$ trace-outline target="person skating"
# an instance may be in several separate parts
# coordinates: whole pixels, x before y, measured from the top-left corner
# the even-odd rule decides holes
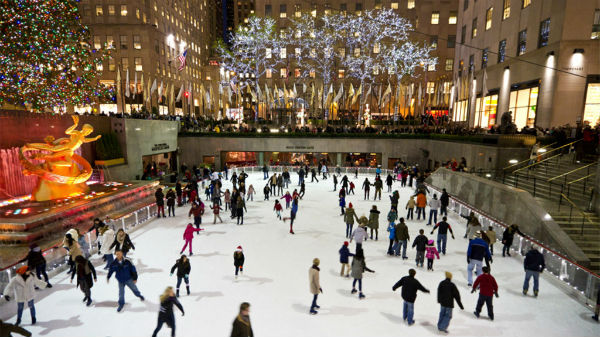
[[[469,222],[467,232],[467,237],[469,240],[473,240],[475,238],[479,235],[480,236],[483,231],[482,227],[479,221],[476,217],[473,217]]]
[[[407,322],[409,326],[413,325],[415,322],[413,318],[414,316],[414,303],[416,299],[417,295],[417,291],[421,291],[429,294],[429,290],[422,286],[419,281],[415,279],[416,272],[413,268],[409,270],[409,275],[402,278],[393,286],[392,290],[395,291],[397,288],[402,287],[401,295],[404,301],[403,310],[403,320]]]
[[[388,174],[386,178],[387,192],[392,192],[392,190],[393,178],[391,174]]]
[[[349,202],[348,207],[345,211],[344,217],[344,221],[346,224],[346,238],[350,238],[351,236],[354,223],[354,220],[358,221],[358,218],[351,202],[350,204]]]
[[[392,195],[389,196],[391,204],[391,209],[392,209],[397,212],[397,208],[400,196],[398,191],[394,191],[392,194]]]
[[[316,180],[318,184],[319,181],[316,175],[316,171],[314,167],[311,170],[311,182],[315,182],[313,181]]]
[[[244,198],[240,195],[237,199],[236,206],[237,224],[239,225],[243,225],[243,219],[244,221],[243,215],[244,217],[244,211],[246,210]],[[241,223],[240,221],[241,219]]]
[[[15,325],[20,325],[23,311],[25,304],[29,307],[31,316],[32,325],[36,324],[36,312],[34,304],[35,291],[35,287],[42,288],[46,288],[47,283],[33,276],[26,266],[19,267],[16,272],[16,276],[12,278],[4,290],[4,296],[7,301],[9,301],[13,295],[17,303],[17,320]]]
[[[341,209],[341,213],[340,216],[341,216],[345,215],[345,204],[346,206],[345,196],[340,196],[339,199],[339,205]],[[335,178],[335,175],[334,176]]]
[[[277,175],[275,172],[271,177],[269,182],[271,191],[271,195],[274,196],[276,195],[277,191]]]
[[[375,188],[374,200],[376,200],[378,197],[380,201],[381,199],[381,195],[383,187],[383,183],[380,177],[379,176],[375,178],[375,181],[373,185]]]
[[[194,221],[194,225],[195,225],[197,229],[199,229],[201,224],[202,224],[202,216],[204,213],[204,205],[201,201],[200,204],[193,203],[188,214],[188,217],[191,217],[193,214]]]
[[[418,266],[423,267],[425,256],[425,254],[427,250],[427,244],[429,240],[424,234],[424,230],[420,228],[419,233],[419,235],[417,236],[413,242],[412,247],[415,248],[416,246],[416,259],[415,259],[417,268]]]
[[[292,200],[292,196],[288,190],[285,195],[278,199],[284,199],[286,203],[286,208],[287,210],[290,206]]]
[[[116,251],[121,251],[122,255],[126,257],[128,252],[132,249],[135,250],[135,247],[132,242],[128,234],[122,228],[117,231],[117,232],[115,236],[115,239],[112,244],[111,243],[110,249],[115,248],[115,253],[116,255]]]
[[[227,211],[231,206],[231,191],[230,193],[229,189],[226,189],[225,193],[224,191],[224,195],[225,211]]]
[[[247,192],[247,197],[246,201],[253,201],[253,197],[255,193],[256,193],[254,188],[252,184],[249,185]]]
[[[181,183],[180,180],[177,180],[175,188],[175,190],[177,198],[177,206],[179,207],[183,206],[182,198],[183,194],[183,188]]]
[[[449,196],[445,188],[444,188],[440,197],[440,215],[445,216],[447,216],[447,210],[449,203]]]
[[[238,274],[238,272],[243,274],[243,266],[245,261],[245,257],[241,246],[238,246],[234,252],[233,254],[235,271],[235,277],[237,280]]]
[[[0,319],[0,337],[9,337],[13,336],[12,333],[16,333],[20,335],[28,337],[32,336],[31,332],[28,331],[23,328],[18,326],[18,325],[6,323],[4,322]]]
[[[177,268],[177,275],[176,273],[177,278],[176,289],[176,297],[179,297],[179,291],[182,280],[185,282],[186,287],[187,295],[190,295],[189,276],[191,269],[191,265],[189,260],[186,255],[181,255],[180,259],[177,259],[175,263],[172,267],[170,271],[170,275],[171,277]]]
[[[407,214],[406,218],[407,220],[411,220],[414,219],[414,209],[416,206],[416,201],[415,201],[413,196],[410,196],[410,198],[407,203],[405,209],[407,210]]]
[[[494,244],[497,240],[496,232],[494,230],[493,226],[490,225],[487,231],[485,231],[485,235],[486,235],[489,241],[489,246],[491,255],[493,256],[494,251],[493,248]]]
[[[359,225],[354,231],[351,236],[350,241],[351,242],[353,241],[351,240],[356,240],[356,250],[361,249],[362,249],[362,244],[364,240],[366,240],[368,235],[366,230],[366,226],[368,222],[368,220],[365,216],[361,216],[357,221],[358,221]]]
[[[293,230],[293,224],[296,217],[296,214],[298,210],[298,198],[296,198],[292,201],[292,205],[290,213],[290,217],[284,217],[283,220],[284,222],[289,219],[290,219],[290,234],[295,234]]]
[[[349,183],[349,190],[347,194],[351,194],[355,195],[355,190],[354,192],[355,186],[355,185],[351,180]]]
[[[323,164],[320,170],[322,174],[323,180],[326,180],[327,178],[328,169],[327,165]]]
[[[278,201],[280,200],[275,200],[275,203],[273,209],[276,213],[277,218],[281,220],[282,219],[281,215],[282,207],[280,202]]]
[[[420,220],[422,214],[424,220],[426,220],[426,217],[425,208],[427,204],[427,200],[426,196],[424,192],[417,194],[416,202],[417,212],[417,220]]]
[[[48,288],[52,288],[52,286],[49,282],[49,279],[46,270],[46,261],[44,257],[41,249],[36,243],[32,243],[29,247],[30,249],[26,257],[17,262],[20,263],[27,261],[27,265],[29,270],[35,270],[37,279],[39,279],[43,276]]]
[[[447,236],[447,232],[450,231],[453,240],[455,238],[451,226],[447,222],[447,218],[448,217],[444,216],[441,222],[437,223],[432,230],[430,234],[434,234],[434,231],[439,228],[437,236],[437,241],[438,251],[445,255],[446,253]]]
[[[467,220],[466,228],[464,237],[465,239],[467,238],[469,233],[469,229],[472,223],[474,223],[475,220],[477,220],[474,212],[469,212],[471,213],[467,216],[462,215],[460,216]]]
[[[362,185],[362,189],[364,190],[364,200],[368,200],[369,199],[370,191],[370,186],[372,185],[369,181],[366,177]]]
[[[478,318],[480,317],[480,313],[485,302],[490,320],[494,320],[493,305],[493,296],[499,297],[498,292],[498,286],[494,277],[490,273],[490,268],[486,266],[482,268],[483,274],[479,275],[475,281],[473,285],[471,293],[475,292],[478,287],[480,291],[479,296],[474,314]]]
[[[183,317],[185,315],[184,308],[178,300],[173,292],[173,287],[169,286],[165,290],[159,298],[160,302],[160,306],[157,325],[151,337],[156,337],[158,333],[161,329],[163,324],[167,323],[167,326],[171,328],[171,337],[175,337],[175,330],[176,330],[174,313],[173,309],[173,305],[177,306],[177,307],[181,312]]]
[[[90,251],[90,246],[86,240],[85,235],[80,232],[78,228],[74,228],[77,234],[77,240],[83,256],[88,259],[90,255],[89,249]]]
[[[475,238],[469,242],[467,253],[468,271],[468,285],[470,286],[473,284],[472,279],[473,270],[475,267],[476,271],[475,272],[478,277],[481,273],[483,260],[485,259],[487,265],[489,266],[490,261],[492,261],[490,252],[487,243],[480,237],[479,233]]]
[[[277,178],[277,195],[283,195],[284,183],[284,179],[282,174],[279,174]]]
[[[216,202],[211,208],[213,212],[214,217],[213,224],[216,224],[217,217],[219,219],[220,223],[224,223],[223,222],[220,216],[220,211],[223,210]]]
[[[305,194],[305,184],[303,180],[300,186],[300,191],[298,195],[298,196],[301,200]]]
[[[341,180],[342,190],[343,188],[346,194],[350,193],[349,192],[349,188],[348,190],[349,185],[349,181],[347,175],[344,175]]]
[[[70,281],[71,284],[76,273],[77,277],[77,282],[76,286],[83,292],[85,296],[83,300],[86,304],[86,306],[90,306],[92,302],[91,295],[91,289],[96,281],[97,283],[97,275],[94,267],[92,263],[87,259],[80,255],[81,256],[77,256],[75,260],[76,272],[71,275]]]
[[[313,296],[312,303],[310,309],[310,314],[318,314],[317,309],[320,309],[320,306],[317,305],[317,300],[319,292],[322,293],[322,289],[320,285],[319,275],[320,269],[319,267],[320,261],[318,258],[314,258],[313,263],[309,270],[309,286],[310,292]]]
[[[437,218],[438,210],[440,207],[440,200],[438,200],[437,195],[438,194],[434,194],[432,199],[429,200],[428,205],[430,207],[430,211],[429,218],[427,225],[431,225],[433,219],[433,221],[434,226],[437,222]]]
[[[104,225],[99,231],[101,235],[98,239],[102,242],[99,252],[103,257],[103,260],[106,261],[106,266],[102,269],[107,270],[114,259],[112,252],[111,247],[115,240],[115,234],[114,230],[107,225]]]
[[[539,274],[542,273],[545,267],[545,260],[543,254],[540,253],[537,245],[533,244],[530,250],[526,253],[524,261],[525,278],[523,286],[523,294],[526,295],[528,291],[530,278],[534,277],[533,278],[533,286],[534,296],[537,297],[539,292]]]
[[[167,202],[166,202],[168,210],[168,216],[175,216],[175,205],[176,195],[173,189],[171,189],[167,192],[166,196]]]
[[[265,164],[262,169],[263,173],[263,178],[264,180],[268,179],[269,175],[269,173],[268,166]]]
[[[452,277],[452,273],[445,271],[445,279],[438,285],[437,300],[440,305],[440,312],[437,326],[438,330],[443,332],[448,333],[448,327],[452,318],[452,313],[455,300],[461,310],[464,310],[459,291],[455,284],[451,281]]]
[[[73,228],[66,233],[62,243],[62,247],[66,249],[69,257],[68,261],[69,267],[69,271],[66,273],[70,273],[74,272],[74,263],[76,256],[83,254],[79,245],[78,240],[77,242],[78,236],[77,231]]]
[[[427,243],[426,250],[426,257],[428,261],[428,265],[427,269],[431,271],[433,271],[433,265],[435,257],[437,257],[437,259],[440,259],[439,253],[435,247],[434,245],[434,241],[430,239]]]
[[[341,267],[340,276],[350,277],[349,276],[350,271],[349,258],[350,256],[354,256],[355,255],[351,253],[348,248],[349,242],[345,241],[339,251]],[[344,270],[346,270],[346,272],[344,275]]]
[[[161,213],[163,218],[164,216],[165,218],[164,207],[164,195],[161,187],[157,188],[157,189],[155,193],[155,197],[157,208],[157,217],[161,218]]]
[[[378,210],[377,209],[376,205],[373,205],[371,211],[370,209],[368,226],[370,229],[370,239],[373,240],[373,231],[375,231],[375,239],[377,242],[378,238],[379,218],[380,211]]]
[[[304,182],[304,178],[306,173],[302,167],[300,167],[300,169],[298,171],[298,185],[301,185],[302,182]]]
[[[512,245],[514,239],[514,235],[517,233],[521,235],[522,236],[526,236],[519,230],[518,225],[514,224],[506,228],[506,229],[503,233],[502,241],[503,247],[502,256],[505,257],[505,255],[511,256],[510,253],[510,248]]]
[[[337,191],[337,187],[338,181],[337,177],[334,173],[333,178],[333,182],[334,186],[333,191]]]
[[[192,246],[192,241],[194,237],[194,233],[197,233],[205,229],[200,228],[194,228],[193,224],[189,223],[188,223],[183,234],[183,241],[184,239],[185,243],[179,254],[183,254],[183,253],[188,246],[189,244],[189,256],[193,255]]]
[[[410,234],[409,236],[408,228],[404,222],[404,218],[400,218],[396,226],[396,232],[395,230],[397,246],[396,247],[395,256],[400,256],[400,250],[402,247],[402,260],[408,259],[406,252],[407,246],[410,239]]]
[[[269,195],[270,197],[271,190],[268,184],[267,183],[263,189],[264,197],[264,201],[268,201],[269,199]]]
[[[376,272],[368,268],[365,261],[364,253],[362,249],[358,249],[352,261],[351,270],[351,275],[353,279],[352,288],[351,294],[355,294],[357,291],[355,287],[358,281],[359,293],[358,298],[361,299],[366,298],[362,291],[362,277],[364,272],[367,271],[372,273]]]
[[[240,306],[239,313],[234,320],[232,326],[232,331],[230,337],[254,337],[251,325],[249,316],[250,304],[244,301]]]
[[[387,218],[388,224],[395,223],[398,218],[398,215],[396,209],[393,208],[392,207],[388,213]]]
[[[137,270],[130,260],[125,258],[123,252],[118,249],[115,253],[116,258],[111,264],[107,277],[107,284],[114,273],[118,282],[119,290],[119,296],[117,312],[121,312],[125,303],[124,296],[125,285],[138,297],[143,301],[145,300],[139,291],[136,285],[138,277]]]
[[[396,237],[395,233],[396,229],[394,222],[392,222],[394,221],[390,222],[387,228],[389,240],[389,244],[387,252],[387,255],[393,256],[394,254],[394,244],[396,241]]]

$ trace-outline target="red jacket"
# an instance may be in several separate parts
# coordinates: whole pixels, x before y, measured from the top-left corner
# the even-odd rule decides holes
[[[476,290],[479,285],[480,293],[482,295],[489,296],[493,296],[496,291],[498,290],[498,286],[493,276],[489,274],[484,273],[479,275],[475,281],[472,288]]]
[[[280,203],[278,203],[274,205],[274,209],[280,211],[282,210],[282,207]]]
[[[200,206],[196,207],[197,208],[192,207],[189,212],[188,215],[189,216],[193,214],[196,218],[196,216],[200,216],[204,214],[204,208],[202,204]]]
[[[184,240],[192,240],[193,238],[194,232],[198,232],[204,230],[202,229],[195,229],[192,224],[188,224],[184,232],[183,237]]]

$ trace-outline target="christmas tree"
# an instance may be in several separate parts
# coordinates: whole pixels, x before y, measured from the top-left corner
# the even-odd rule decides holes
[[[109,90],[98,83],[98,67],[108,54],[90,47],[90,36],[88,28],[80,22],[79,1],[73,0],[0,0],[0,105],[7,103],[18,106],[30,107],[34,109],[45,110],[68,105],[79,105],[90,104],[112,96]]]

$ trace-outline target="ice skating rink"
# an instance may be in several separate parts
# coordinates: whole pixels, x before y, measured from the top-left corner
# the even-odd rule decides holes
[[[464,312],[455,306],[449,332],[455,336],[600,336],[600,326],[589,318],[593,314],[544,277],[540,278],[540,296],[536,298],[521,294],[524,273],[520,260],[500,257],[501,247],[497,242],[492,271],[499,285],[499,298],[494,298],[495,321],[489,321],[485,307],[479,320],[473,314],[478,294],[471,294],[467,286],[466,271],[467,240],[462,238],[465,230],[465,220],[452,212],[448,220],[455,232],[456,240],[448,239],[448,254],[435,261],[433,273],[418,267],[416,277],[431,293],[419,293],[415,305],[415,325],[409,327],[402,320],[402,302],[400,291],[392,292],[393,284],[415,267],[415,249],[408,250],[408,260],[387,256],[388,238],[386,217],[390,206],[389,193],[383,193],[381,201],[363,201],[361,189],[346,199],[357,209],[358,216],[367,215],[373,204],[381,210],[379,240],[364,242],[367,266],[377,272],[364,274],[363,289],[366,298],[362,300],[350,293],[352,280],[341,277],[338,250],[344,241],[345,225],[340,214],[337,193],[333,191],[333,179],[306,184],[306,195],[300,202],[293,235],[289,234],[289,224],[276,219],[273,209],[273,199],[264,202],[262,173],[250,174],[247,185],[253,184],[258,194],[248,203],[243,226],[237,226],[226,211],[222,213],[223,224],[212,225],[212,213],[208,206],[203,221],[204,231],[193,240],[194,254],[191,258],[191,295],[187,296],[183,287],[180,300],[186,311],[184,318],[176,309],[177,336],[230,336],[232,319],[237,315],[240,302],[247,301],[251,303],[250,315],[255,337],[303,336],[422,336],[441,335],[436,328],[439,311],[436,295],[438,283],[444,279],[444,271],[451,271],[465,307]],[[126,288],[124,312],[117,313],[118,285],[114,276],[108,285],[101,258],[96,255],[92,258],[98,272],[98,282],[92,289],[93,305],[87,308],[82,302],[83,294],[70,283],[65,272],[51,280],[55,287],[37,292],[36,306],[38,323],[32,327],[28,309],[24,311],[23,326],[37,336],[150,336],[157,322],[158,297],[167,285],[175,286],[176,278],[168,276],[183,244],[183,231],[187,224],[189,205],[176,209],[177,217],[155,219],[130,235],[137,249],[129,255],[139,272],[138,287],[147,300],[143,303]],[[324,292],[317,301],[321,308],[315,317],[308,314],[312,296],[309,292],[308,271],[315,256],[321,260],[321,284]],[[246,257],[244,275],[235,280],[232,254],[238,245],[242,246]],[[0,306],[0,318],[9,322],[16,321],[16,304],[13,300]],[[393,188],[400,190],[399,215],[405,216],[404,206],[413,190],[394,183]],[[431,229],[424,221],[407,221],[412,240],[423,227],[428,237]],[[165,325],[158,336],[170,336],[170,330]],[[365,176],[352,178],[358,189]],[[231,189],[231,182],[226,182],[223,189]],[[292,173],[292,181],[297,184],[297,175]],[[297,187],[294,183],[289,189],[290,193]],[[354,252],[354,242],[349,247]]]

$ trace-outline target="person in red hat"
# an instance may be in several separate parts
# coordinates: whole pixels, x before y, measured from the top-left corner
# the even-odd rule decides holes
[[[349,259],[350,256],[354,256],[354,254],[349,251],[348,246],[349,245],[348,241],[345,241],[339,251],[340,257],[341,268],[340,275],[341,276],[349,277],[350,270]],[[346,270],[345,276],[344,274],[344,270]]]
[[[31,274],[27,266],[22,266],[16,270],[17,275],[11,280],[4,290],[5,298],[9,302],[11,298],[10,296],[14,294],[18,308],[16,325],[20,325],[25,302],[30,309],[32,324],[36,324],[36,313],[34,305],[35,287],[46,288],[47,283],[31,275]]]
[[[237,280],[238,274],[238,272],[243,273],[243,267],[245,260],[245,255],[244,257],[242,246],[238,246],[235,251],[233,255],[234,260],[235,272],[235,277]]]

